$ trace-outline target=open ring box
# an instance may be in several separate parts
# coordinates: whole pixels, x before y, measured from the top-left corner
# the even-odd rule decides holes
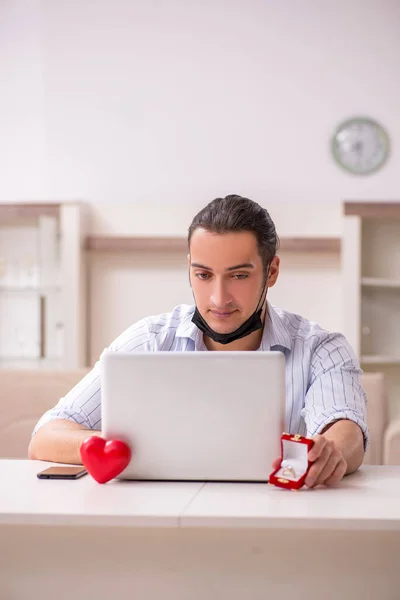
[[[312,462],[308,461],[308,453],[314,443],[312,439],[296,434],[295,435],[284,433],[281,437],[281,465],[269,476],[269,483],[279,487],[290,489],[299,490],[303,485]]]

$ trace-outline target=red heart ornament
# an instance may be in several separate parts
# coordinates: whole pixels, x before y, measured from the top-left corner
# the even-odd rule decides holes
[[[105,483],[116,477],[124,470],[131,460],[131,451],[128,445],[124,442],[120,440],[111,440],[107,441],[98,436],[91,436],[84,440],[80,447],[80,453],[82,461],[88,472],[98,483]]]

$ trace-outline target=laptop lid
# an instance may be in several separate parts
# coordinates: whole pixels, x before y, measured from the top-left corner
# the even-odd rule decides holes
[[[280,438],[284,428],[285,386],[285,358],[281,352],[160,352],[130,353],[105,351],[101,357],[102,431],[107,439],[123,439],[132,448],[132,461],[121,475],[122,478],[157,480],[233,481],[267,481],[272,461],[280,455]]]

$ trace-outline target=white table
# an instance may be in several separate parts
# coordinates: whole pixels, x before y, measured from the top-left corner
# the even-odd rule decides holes
[[[398,600],[400,596],[400,467],[364,467],[357,473],[346,478],[338,488],[291,492],[261,484],[142,483],[114,481],[101,486],[88,476],[75,481],[38,480],[35,474],[52,463],[3,460],[0,465],[0,600],[54,599],[65,600],[73,598],[154,600],[245,599],[254,600],[297,598],[311,600],[324,598]]]

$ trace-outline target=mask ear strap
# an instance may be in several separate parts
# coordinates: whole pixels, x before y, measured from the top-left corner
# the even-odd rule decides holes
[[[263,306],[266,300],[268,288],[268,284],[267,286],[269,276],[270,264],[268,266],[267,274],[264,282],[263,287],[260,298],[257,304],[256,311],[254,312],[258,312]],[[264,292],[265,292],[265,296],[264,296]],[[264,297],[264,299],[263,300],[263,295]]]

